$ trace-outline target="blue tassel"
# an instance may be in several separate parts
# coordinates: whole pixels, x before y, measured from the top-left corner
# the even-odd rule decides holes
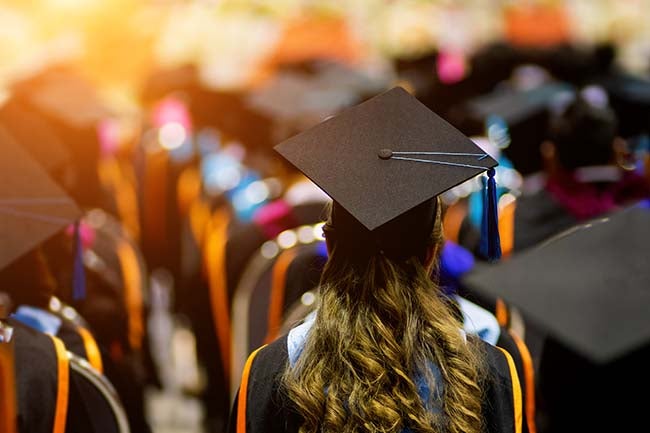
[[[501,258],[501,250],[499,233],[498,228],[498,208],[495,175],[495,170],[492,168],[487,171],[487,187],[483,195],[484,199],[483,204],[483,215],[481,227],[481,231],[480,254],[490,262],[495,261]]]
[[[86,285],[85,272],[83,260],[83,248],[80,230],[80,223],[76,222],[74,226],[74,238],[75,248],[73,270],[72,288],[73,290],[72,296],[73,300],[78,301],[85,299],[86,295]]]

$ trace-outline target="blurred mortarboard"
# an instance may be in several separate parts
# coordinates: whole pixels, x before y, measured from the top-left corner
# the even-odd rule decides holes
[[[339,115],[287,140],[275,147],[279,153],[306,175],[369,230],[374,230],[413,208],[457,185],[495,166],[496,162],[466,137],[422,104],[402,88],[397,87],[344,111]]]
[[[28,109],[17,100],[10,100],[0,108],[0,129],[4,128],[7,133],[20,145],[27,150],[31,157],[49,171],[57,169],[70,161],[70,153],[61,141],[58,135],[52,128],[48,121],[36,112]]]
[[[0,270],[19,257],[33,249],[59,231],[80,218],[81,212],[75,203],[57,184],[53,182],[38,164],[21,148],[0,130]]]
[[[110,115],[108,108],[101,100],[93,85],[83,77],[73,71],[62,68],[54,68],[14,85],[11,90],[14,95],[20,99],[26,101],[44,114],[75,129],[83,129],[96,126],[97,122]]]
[[[62,144],[70,157],[65,166],[66,170],[73,172],[74,176],[66,187],[76,200],[85,206],[101,207],[102,193],[96,165],[100,157],[100,149],[98,129],[100,121],[111,114],[107,107],[103,104],[91,83],[72,70],[61,67],[49,69],[35,76],[15,84],[10,88],[11,98],[21,102],[27,108],[48,122],[59,139],[58,143],[53,141],[51,145]]]
[[[376,94],[380,90],[385,89],[386,80],[377,78],[351,68],[334,63],[318,62],[307,72],[291,70],[278,72],[269,82],[254,91],[247,97],[247,101],[250,106],[264,114],[286,124],[293,126],[300,131],[310,127],[342,109],[365,100],[368,96]]]
[[[499,297],[519,308],[535,324],[548,331],[554,339],[572,351],[596,365],[609,364],[648,345],[650,341],[650,315],[647,310],[650,303],[650,268],[648,264],[648,250],[650,243],[650,210],[638,208],[629,208],[599,220],[577,227],[537,248],[523,253],[497,265],[480,267],[464,279],[464,284],[476,293]]]
[[[619,122],[619,131],[622,136],[628,137],[640,134],[650,134],[650,79],[624,74],[610,74],[599,83],[608,91],[610,102],[617,115]]]
[[[511,145],[503,151],[513,161],[515,168],[523,174],[528,174],[541,169],[540,145],[546,137],[547,129],[548,114],[554,100],[562,94],[573,93],[572,87],[565,83],[552,82],[535,88],[522,91],[499,89],[489,94],[480,96],[467,102],[465,108],[468,124],[478,125],[482,129],[491,118],[498,118],[507,124],[510,132]]]
[[[559,93],[568,92],[572,92],[572,86],[564,83],[548,83],[532,89],[522,91],[506,90],[498,90],[492,93],[478,97],[468,102],[467,107],[470,114],[480,119],[484,119],[491,115],[497,115],[510,124],[514,125],[532,116],[548,109],[554,99]]]

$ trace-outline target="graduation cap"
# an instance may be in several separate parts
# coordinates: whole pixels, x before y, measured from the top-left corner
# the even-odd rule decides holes
[[[50,172],[67,164],[71,157],[70,153],[47,120],[36,112],[29,109],[18,101],[11,100],[0,108],[0,128],[5,129],[8,134],[27,150],[32,158]]]
[[[65,124],[78,129],[93,127],[101,120],[112,114],[101,100],[93,85],[83,77],[72,70],[64,68],[52,68],[24,81],[16,83],[12,88],[12,92],[20,98],[26,100],[40,111]]]
[[[487,170],[490,177],[488,184],[492,206],[486,206],[485,230],[489,233],[489,258],[498,258],[500,252],[496,219],[496,198],[493,168],[497,163],[470,140],[434,113],[403,89],[398,87],[372,98],[361,104],[345,110],[339,115],[287,140],[275,147],[278,152],[307,176],[368,230],[373,231],[408,211],[453,187]]]
[[[260,112],[300,131],[312,126],[343,108],[360,102],[384,88],[385,80],[377,79],[354,69],[333,63],[318,63],[304,65],[310,67],[308,72],[292,70],[281,71],[271,80],[267,84],[252,92],[246,99],[249,105]]]
[[[0,131],[0,270],[18,258],[32,250],[65,227],[79,220],[81,212],[75,203],[43,170],[23,149],[18,146],[4,133]],[[79,253],[75,258],[75,289],[82,289],[83,282],[82,267]]]
[[[523,253],[497,265],[486,266],[466,277],[464,282],[470,289],[496,296],[518,307],[530,320],[548,331],[553,338],[595,364],[610,363],[650,343],[650,315],[647,310],[650,303],[650,268],[648,264],[648,246],[650,242],[650,211],[639,207],[624,210],[602,219],[575,228],[549,241],[541,247]]]
[[[539,147],[546,136],[549,110],[555,100],[563,94],[573,94],[572,87],[566,83],[552,82],[538,87],[522,91],[500,89],[486,95],[480,96],[469,101],[465,106],[468,128],[477,130],[476,125],[483,129],[486,124],[492,123],[494,119],[498,119],[508,126],[512,144],[503,151],[513,162],[517,170],[524,174],[528,174],[541,169],[541,160]]]
[[[469,102],[467,107],[470,112],[478,117],[484,118],[490,115],[497,115],[503,118],[507,122],[513,124],[520,122],[533,115],[545,110],[550,106],[553,99],[560,93],[572,92],[572,87],[564,83],[550,83],[531,89],[522,91],[502,90],[498,90],[493,93],[476,98]]]
[[[68,190],[79,203],[88,206],[101,207],[101,187],[96,165],[100,157],[100,146],[97,128],[100,121],[112,114],[99,97],[92,84],[74,71],[64,67],[53,67],[27,79],[13,84],[10,89],[11,101],[17,101],[34,114],[47,123],[53,133],[58,139],[50,142],[52,148],[45,151],[42,145],[20,141],[30,150],[38,161],[46,160],[44,154],[56,152],[53,148],[57,147],[67,154],[68,161],[61,159],[65,164],[66,171],[74,171],[74,180],[66,185]]]
[[[641,134],[650,134],[650,79],[621,73],[608,75],[601,80],[600,84],[608,91],[612,107],[616,111],[619,122],[619,130],[623,137],[629,137]]]

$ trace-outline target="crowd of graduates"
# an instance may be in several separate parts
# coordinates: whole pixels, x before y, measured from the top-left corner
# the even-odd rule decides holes
[[[216,433],[242,427],[230,416],[248,356],[256,349],[277,339],[313,312],[320,303],[318,285],[329,253],[322,233],[329,196],[273,150],[273,146],[398,85],[468,137],[499,163],[495,175],[501,262],[515,260],[562,232],[650,200],[650,78],[630,75],[615,65],[616,48],[611,45],[525,49],[501,43],[485,46],[467,60],[469,72],[450,80],[443,70],[455,61],[443,52],[394,61],[391,77],[368,77],[344,62],[321,58],[278,65],[262,90],[220,91],[204,86],[194,67],[155,71],[139,95],[144,114],[136,122],[119,117],[73,67],[53,66],[11,86],[0,106],[0,390],[1,432],[151,432],[151,415],[145,408],[146,389],[168,387],[165,360],[157,356],[152,317],[157,271],[165,270],[174,319],[188,324],[196,340],[196,355],[203,379],[199,391],[205,432]],[[550,321],[557,311],[543,312],[531,319],[526,308],[463,278],[470,272],[494,267],[498,256],[486,249],[484,182],[480,175],[441,193],[444,245],[435,268],[441,286],[462,317],[466,332],[508,352],[518,373],[521,413],[515,432],[571,431],[600,424],[592,402],[602,398],[612,406],[629,388],[587,388],[594,375],[573,382],[569,372],[583,371],[593,363],[583,346],[579,359],[562,331],[549,332],[540,315]],[[640,272],[635,291],[647,290],[647,270]],[[626,321],[624,309],[613,306],[611,321]],[[641,342],[621,348],[606,361],[643,346]],[[646,372],[635,370],[625,380],[647,381]],[[605,418],[633,417],[613,410]],[[581,327],[579,319],[562,326]]]

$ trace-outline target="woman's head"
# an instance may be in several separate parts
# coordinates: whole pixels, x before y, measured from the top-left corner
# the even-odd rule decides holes
[[[589,100],[587,96],[580,95],[559,113],[552,116],[549,123],[548,141],[543,145],[547,147],[552,146],[552,154],[558,161],[564,170],[573,170],[580,167],[600,165],[607,165],[613,162],[615,155],[614,145],[617,138],[617,119],[615,113],[606,105]]]
[[[45,258],[40,249],[36,249],[22,256],[0,271],[0,291],[7,293],[11,298],[13,306],[27,305],[45,309],[49,306],[50,299],[53,295],[56,287],[56,283],[51,274]]]
[[[480,432],[480,414],[479,359],[462,337],[458,320],[449,301],[430,278],[430,271],[440,245],[442,233],[440,203],[433,198],[374,231],[369,231],[335,202],[324,230],[331,254],[322,275],[320,287],[321,299],[315,323],[295,368],[286,371],[284,384],[296,410],[304,418],[303,432],[329,431],[352,432],[401,432],[405,427],[415,432],[449,431],[454,432]],[[422,383],[426,384],[429,398],[421,394]]]
[[[346,262],[363,265],[372,256],[381,255],[392,261],[403,262],[411,258],[417,258],[423,265],[427,266],[435,256],[442,242],[442,230],[441,205],[437,197],[424,202],[376,229],[371,231],[366,228],[337,202],[333,202],[327,223],[324,227],[324,232],[331,256],[335,258],[342,257]]]

